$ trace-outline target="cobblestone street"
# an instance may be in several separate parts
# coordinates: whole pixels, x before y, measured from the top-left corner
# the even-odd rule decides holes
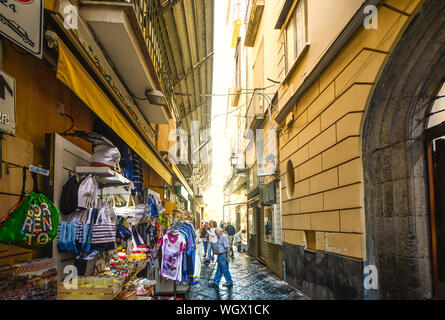
[[[219,289],[208,287],[208,283],[212,281],[216,271],[217,266],[216,261],[209,264],[202,264],[201,281],[197,286],[191,288],[186,300],[289,300],[302,300],[309,299],[292,287],[284,282],[276,276],[267,268],[255,259],[244,253],[239,253],[235,252],[235,258],[233,262],[230,262],[230,270],[234,283],[233,288],[229,288],[222,286],[226,279],[222,279]],[[202,244],[200,248],[202,259]]]

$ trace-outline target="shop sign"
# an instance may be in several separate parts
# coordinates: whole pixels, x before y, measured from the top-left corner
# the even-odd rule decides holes
[[[4,72],[0,71],[0,132],[15,136],[16,132],[16,110],[15,87],[15,79]]]
[[[41,59],[42,57],[43,19],[44,7],[43,0],[0,0],[0,34],[4,36],[22,48],[28,51]]]
[[[188,201],[188,197],[189,195],[186,189],[185,189],[182,185],[177,187],[176,192],[177,194],[182,196],[184,199],[184,200]]]

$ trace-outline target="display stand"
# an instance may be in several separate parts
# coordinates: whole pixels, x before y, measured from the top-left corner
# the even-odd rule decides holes
[[[96,179],[99,184],[107,186],[117,186],[128,185],[130,184],[130,180],[126,178],[117,172],[108,167],[93,167],[90,166],[86,167],[76,167],[76,174],[85,175],[93,175]]]
[[[175,299],[179,295],[185,295],[190,288],[190,284],[186,285],[177,284],[177,281],[166,279],[161,278],[158,266],[156,268],[156,275],[155,279],[157,283],[155,290],[155,295],[173,295]],[[171,224],[173,224],[176,215],[177,217],[179,213],[182,220],[183,215],[183,210],[175,210],[171,217]]]
[[[66,289],[64,285],[62,284],[59,285],[58,296],[58,300],[112,300],[118,296],[129,282],[135,278],[137,274],[145,269],[148,264],[144,263],[139,266],[136,269],[132,274],[125,279],[122,283],[117,286],[106,288],[92,288],[82,287],[75,289]]]

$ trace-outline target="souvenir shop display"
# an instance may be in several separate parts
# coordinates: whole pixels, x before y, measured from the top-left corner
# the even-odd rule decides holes
[[[107,185],[101,177],[101,173],[97,173],[89,167],[82,167],[80,171],[76,167],[76,175],[71,174],[62,191],[61,202],[63,206],[63,220],[60,224],[57,245],[59,252],[70,252],[75,254],[74,264],[77,268],[78,277],[72,280],[77,282],[77,289],[63,286],[59,286],[59,298],[63,300],[79,300],[113,299],[117,297],[126,299],[126,284],[137,276],[145,272],[155,256],[154,248],[156,243],[155,219],[152,219],[152,213],[163,209],[154,198],[140,189],[138,198],[131,193],[134,184],[120,186]],[[96,144],[94,150],[91,167],[107,167],[112,170],[119,171],[121,159],[119,150],[110,144]],[[142,171],[136,168],[132,174],[138,177],[139,188],[143,186]],[[139,165],[132,163],[135,168]]]
[[[135,296],[144,297],[153,296],[154,294],[154,286],[156,285],[156,281],[142,278],[136,278],[128,282],[128,283],[125,288],[125,291],[130,292],[135,292]]]
[[[56,259],[41,259],[13,265],[0,266],[0,300],[57,300],[57,276]]]
[[[4,221],[0,222],[0,243],[17,246],[28,249],[34,249],[48,245],[56,237],[59,223],[59,211],[49,199],[37,189],[37,175],[33,173],[34,186],[33,191],[25,195],[26,175],[26,167],[23,170],[23,180],[22,195],[20,201],[10,214],[7,215]]]
[[[184,221],[182,217],[180,217],[173,222],[162,237],[158,240],[158,247],[160,250],[161,259],[160,276],[164,278],[178,282],[183,285],[189,285],[193,286],[199,283],[199,278],[201,267],[201,261],[199,258],[197,251],[197,242],[198,238],[193,226],[190,222]]]
[[[46,269],[40,273],[33,273],[44,268],[14,265],[0,269],[0,299],[49,299],[72,300],[122,300],[147,299],[155,295],[156,275],[167,274],[166,269],[161,270],[164,254],[178,249],[178,271],[174,280],[194,283],[195,263],[196,235],[190,223],[183,222],[172,225],[173,210],[166,210],[159,194],[144,187],[142,159],[129,148],[116,147],[102,136],[94,133],[76,132],[74,135],[93,143],[94,152],[86,164],[75,159],[63,163],[65,175],[55,178],[53,196],[57,194],[58,208],[43,194],[37,190],[37,179],[34,174],[34,190],[27,194],[23,191],[21,199],[4,221],[0,221],[0,243],[31,249],[40,248],[55,240],[52,253],[58,263],[75,267],[77,275],[72,279],[59,272],[45,263]],[[179,248],[171,248],[169,240],[164,241],[170,248],[158,248],[159,239],[179,236],[183,245]],[[24,168],[23,190],[26,184],[26,172]],[[16,271],[27,269],[28,273]]]
[[[137,198],[138,202],[142,203],[144,180],[143,182],[143,178],[142,159],[133,151],[127,147],[125,147],[122,155],[124,168],[125,176],[133,182],[133,187],[131,191],[131,195]]]

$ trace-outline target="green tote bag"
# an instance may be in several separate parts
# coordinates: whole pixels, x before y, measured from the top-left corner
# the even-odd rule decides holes
[[[51,242],[57,236],[59,221],[59,211],[53,204],[44,194],[33,191],[26,196],[12,213],[6,217],[5,221],[0,224],[0,242],[9,245],[13,245],[29,249],[33,249],[44,246]]]

